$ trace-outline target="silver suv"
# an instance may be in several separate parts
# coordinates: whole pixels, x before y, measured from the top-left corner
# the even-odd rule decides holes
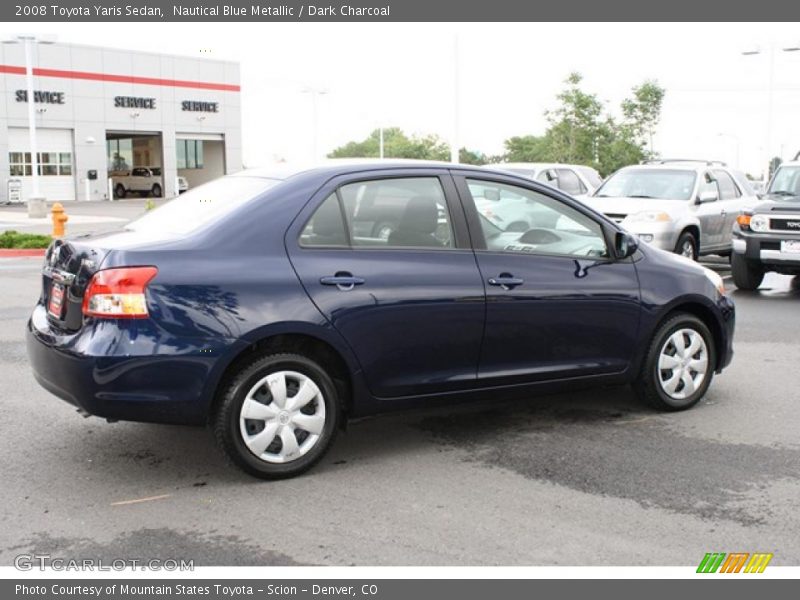
[[[730,255],[732,247],[732,230],[738,216],[758,199],[743,174],[730,169],[723,163],[711,161],[677,160],[665,159],[622,168],[607,179],[593,195],[584,199],[585,203],[616,221],[645,242],[692,259],[708,254]]]

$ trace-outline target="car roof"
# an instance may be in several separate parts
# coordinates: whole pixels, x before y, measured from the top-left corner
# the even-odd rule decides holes
[[[479,173],[484,173],[488,170],[478,166],[436,161],[408,159],[377,159],[360,158],[356,159],[330,159],[315,163],[278,163],[274,165],[247,169],[237,172],[233,176],[261,177],[270,179],[285,180],[301,175],[326,175],[332,177],[340,174],[398,169],[407,169],[411,167],[467,170]],[[509,174],[499,169],[494,170],[500,173]]]
[[[722,169],[728,171],[732,171],[729,167],[723,163],[718,163],[711,161],[690,161],[692,160],[680,161],[676,160],[662,163],[649,163],[630,165],[620,168],[619,171],[628,170],[682,170],[698,172],[705,171],[709,169]]]
[[[484,168],[491,168],[503,170],[514,168],[541,169],[546,168],[561,168],[566,167],[578,169],[583,168],[593,169],[593,167],[587,165],[583,165],[566,163],[529,162],[509,162],[507,163],[498,163],[483,165]]]

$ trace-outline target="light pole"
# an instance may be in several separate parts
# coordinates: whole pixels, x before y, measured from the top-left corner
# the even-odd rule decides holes
[[[765,180],[769,179],[769,173],[772,160],[772,137],[774,102],[774,82],[775,60],[775,52],[776,46],[770,43],[767,50],[769,59],[768,74],[768,98],[767,117],[766,132],[765,151],[767,155],[767,165],[764,178]],[[758,47],[754,49],[741,52],[742,56],[754,56],[764,54],[764,50]],[[800,46],[793,46],[781,48],[781,52],[791,52],[800,51]]]
[[[46,216],[46,203],[45,198],[41,196],[39,182],[39,166],[35,116],[35,102],[33,72],[33,48],[35,43],[50,44],[56,40],[51,36],[37,38],[33,35],[19,35],[2,41],[7,44],[22,44],[24,48],[26,72],[26,83],[27,107],[29,130],[29,140],[31,159],[32,193],[27,202],[29,217],[41,218]]]
[[[719,132],[721,133],[717,133],[717,137],[727,137],[732,139],[735,143],[735,166],[738,168],[740,164],[740,141],[738,136],[733,134],[724,132]]]
[[[328,93],[327,89],[309,86],[303,89],[301,93],[307,93],[311,95],[312,109],[312,157],[313,161],[318,161],[318,153],[318,97]]]

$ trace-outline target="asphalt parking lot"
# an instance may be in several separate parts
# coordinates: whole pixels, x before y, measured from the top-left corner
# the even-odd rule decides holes
[[[664,415],[639,406],[627,388],[606,389],[508,402],[487,397],[481,404],[383,417],[352,424],[321,464],[304,477],[280,482],[259,482],[228,466],[206,430],[86,419],[36,385],[26,362],[23,335],[26,318],[39,292],[39,259],[0,259],[0,415],[0,564],[11,565],[16,554],[36,552],[63,558],[185,558],[201,565],[331,564],[346,565],[694,565],[708,552],[774,552],[773,565],[800,564],[800,450],[797,406],[800,357],[800,282],[770,274],[758,293],[733,292],[739,313],[733,366],[715,380],[706,399],[692,411]]]

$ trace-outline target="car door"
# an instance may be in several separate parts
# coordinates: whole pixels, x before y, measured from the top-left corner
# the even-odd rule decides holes
[[[632,259],[618,260],[610,258],[610,241],[601,222],[578,203],[543,187],[525,187],[514,181],[497,178],[491,180],[460,172],[455,177],[459,192],[464,202],[479,268],[486,288],[486,324],[478,371],[479,382],[486,384],[507,384],[619,373],[628,369],[636,339],[640,313],[639,283]],[[504,231],[475,211],[471,189],[497,187],[497,198],[523,196],[558,216],[554,226],[535,227],[523,233]]]
[[[723,215],[723,206],[720,200],[720,188],[716,177],[709,171],[703,173],[700,178],[694,210],[700,225],[700,250],[704,253],[708,250],[719,248],[722,244],[723,232],[725,225],[725,215]],[[707,200],[705,195],[710,195],[713,199]]]
[[[713,171],[717,180],[720,193],[721,212],[724,220],[719,242],[724,247],[729,248],[732,244],[732,232],[734,223],[739,214],[741,214],[743,206],[742,193],[739,187],[731,175],[726,170],[718,169]]]
[[[359,361],[372,394],[378,397],[389,398],[451,391],[474,387],[485,316],[485,300],[482,280],[469,244],[465,220],[447,171],[391,171],[380,174],[340,177],[327,184],[315,195],[287,233],[287,247],[292,262],[305,289],[322,314],[347,342]],[[360,210],[371,210],[376,201],[400,210],[395,227],[387,236],[355,225],[364,222]]]

